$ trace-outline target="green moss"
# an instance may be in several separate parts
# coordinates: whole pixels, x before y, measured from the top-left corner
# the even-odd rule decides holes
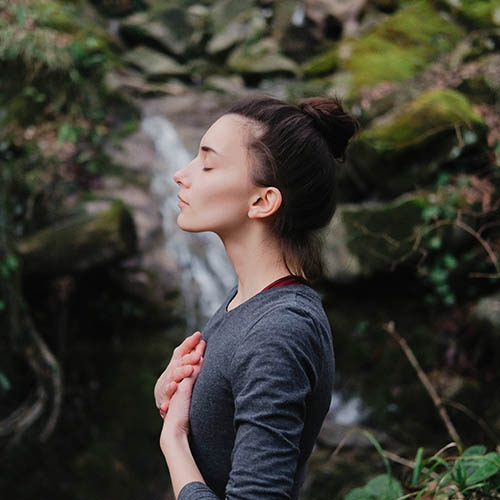
[[[380,126],[369,129],[362,134],[362,138],[370,143],[376,151],[383,151],[400,150],[423,142],[429,137],[446,130],[452,130],[464,125],[470,128],[475,126],[484,127],[484,122],[474,110],[466,97],[458,92],[448,89],[427,91],[403,108],[391,122],[384,126]]]
[[[344,66],[354,74],[354,84],[355,90],[359,90],[362,86],[373,85],[385,80],[392,80],[401,81],[413,76],[424,69],[426,65],[437,57],[453,48],[458,40],[464,36],[463,31],[446,19],[425,0],[412,2],[382,23],[373,31],[353,43],[353,50],[351,56],[344,62]]]
[[[337,67],[339,63],[338,51],[338,47],[334,46],[325,52],[305,62],[302,66],[303,74],[308,77],[319,76],[333,72]]]
[[[473,28],[485,28],[498,26],[500,23],[500,4],[498,0],[443,0],[443,2],[458,18],[461,21]]]
[[[411,250],[415,240],[415,227],[421,223],[421,215],[426,203],[425,199],[421,197],[409,197],[405,196],[386,204],[367,205],[341,211],[342,220],[345,225],[347,233],[347,244],[350,251],[357,256],[364,272],[368,274],[378,271],[388,271],[396,260],[405,260],[415,253]]]

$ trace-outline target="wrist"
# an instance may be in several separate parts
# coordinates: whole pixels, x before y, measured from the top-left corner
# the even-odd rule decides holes
[[[178,453],[190,450],[188,438],[188,434],[182,429],[176,427],[172,429],[168,429],[165,434],[165,440],[164,438],[165,446],[164,452],[167,463],[170,457],[176,456]]]

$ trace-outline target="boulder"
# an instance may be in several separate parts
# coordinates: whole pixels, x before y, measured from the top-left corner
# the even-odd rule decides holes
[[[135,254],[137,250],[137,238],[134,222],[129,211],[121,201],[115,201],[110,208],[97,213],[74,217],[19,240],[17,250],[22,260],[23,272],[58,275],[85,271],[98,266],[104,265]]]
[[[267,27],[265,20],[255,9],[243,11],[233,19],[226,25],[219,28],[207,45],[206,50],[208,54],[213,55],[226,51],[232,48],[236,45],[246,40],[254,40],[262,37],[266,31]]]
[[[242,77],[238,75],[226,76],[222,76],[214,75],[207,78],[204,83],[206,89],[211,90],[225,94],[237,96],[243,96],[246,92],[244,81]]]
[[[396,266],[414,266],[417,253],[414,247],[416,236],[416,228],[422,224],[422,213],[427,203],[424,196],[405,195],[387,203],[370,201],[358,204],[350,204],[339,207],[340,221],[336,224],[344,226],[340,232],[334,228],[329,232],[326,247],[331,248],[345,246],[339,254],[344,256],[342,260],[348,265],[337,264],[342,279],[349,271],[352,279],[357,275],[370,276],[377,272],[386,272],[393,271]],[[341,242],[333,241],[338,238]]]
[[[244,75],[247,74],[259,75],[286,74],[292,76],[296,76],[299,72],[298,65],[292,60],[286,57],[280,53],[278,44],[272,38],[266,38],[254,43],[246,43],[236,48],[230,55],[227,62],[228,67],[233,71]]]
[[[138,46],[123,55],[123,60],[130,65],[142,72],[148,80],[155,81],[166,79],[173,76],[185,76],[189,73],[187,69],[170,57],[166,55],[144,46]]]
[[[280,43],[293,25],[302,24],[305,12],[299,0],[283,0],[274,3],[272,24],[271,28],[272,32],[272,37]]]
[[[209,21],[210,25],[210,31],[213,37],[217,37],[217,35],[225,31],[228,26],[240,16],[249,16],[249,12],[254,8],[254,0],[216,0],[210,11]]]
[[[493,105],[500,103],[500,71],[497,69],[500,68],[500,54],[489,54],[474,61],[468,64],[463,67],[464,78],[458,88],[462,92],[468,96],[472,101],[479,104],[486,103]]]
[[[448,9],[457,19],[466,24],[471,28],[479,29],[500,26],[500,5],[498,0],[439,0],[439,4]]]
[[[134,0],[92,0],[92,3],[104,14],[110,17],[120,17],[128,15],[136,10],[144,3],[140,1]]]
[[[442,54],[451,50],[464,35],[464,31],[453,23],[440,12],[435,9],[428,0],[418,0],[409,3],[384,21],[371,31],[357,40],[344,39],[339,47],[340,63],[341,69],[351,71],[353,75],[353,91],[355,95],[363,86],[371,86],[386,80],[402,81],[414,76],[420,72],[432,61]],[[346,50],[342,49],[345,44]]]
[[[120,35],[130,43],[134,45],[145,45],[162,50],[172,55],[179,57],[185,56],[186,51],[199,41],[200,31],[195,32],[196,25],[201,22],[195,11],[188,11],[179,7],[160,7],[144,12],[140,12],[128,17],[121,22],[119,30]]]
[[[453,162],[457,164],[460,156],[475,149],[482,151],[486,149],[486,125],[465,96],[451,89],[427,90],[412,101],[373,122],[352,145],[349,154],[349,167],[358,180],[358,188],[366,193],[375,193],[387,199],[428,184],[434,180],[441,167],[445,164],[453,169]]]
[[[353,0],[349,1],[341,0],[306,0],[306,16],[315,23],[319,31],[318,35],[322,38],[328,35],[328,25],[335,21],[340,26],[339,33],[349,36],[357,32],[359,20],[368,0]]]

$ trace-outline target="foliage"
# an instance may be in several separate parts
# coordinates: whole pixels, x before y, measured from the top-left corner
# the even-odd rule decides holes
[[[2,341],[4,348],[2,355],[14,354],[31,360],[34,371],[47,407],[51,404],[49,394],[53,396],[51,415],[42,434],[49,435],[57,418],[60,403],[57,361],[38,333],[25,300],[21,280],[21,263],[15,252],[18,239],[56,221],[71,209],[73,203],[105,173],[109,172],[109,162],[103,149],[112,132],[120,135],[121,129],[114,124],[119,120],[128,122],[136,116],[130,105],[108,93],[103,83],[104,74],[116,63],[109,38],[93,19],[88,20],[74,2],[58,2],[54,0],[0,0],[0,63],[2,67],[0,86],[0,330],[9,334]],[[4,359],[0,359],[0,392],[4,411],[15,409],[19,401],[9,395],[20,392],[21,378],[10,373]]]
[[[457,456],[443,456],[445,450],[453,448],[454,442],[428,458],[424,458],[424,448],[418,448],[415,459],[411,464],[412,474],[406,477],[404,486],[392,475],[387,458],[380,445],[370,433],[364,431],[365,436],[371,441],[381,456],[386,468],[386,472],[369,480],[365,486],[353,489],[345,496],[345,500],[394,500],[406,498],[427,499],[433,498],[437,500],[453,498],[476,499],[500,498],[500,454],[496,452],[487,452],[486,447],[481,445],[471,446]]]
[[[426,303],[453,306],[458,299],[467,300],[475,298],[483,288],[497,284],[500,277],[500,261],[497,249],[500,242],[498,231],[495,224],[496,210],[499,200],[495,198],[494,171],[481,177],[476,175],[458,174],[453,175],[443,170],[439,175],[432,194],[428,198],[428,204],[422,213],[423,227],[423,236],[420,242],[420,248],[425,257],[418,268],[418,273],[430,287],[429,292],[425,298]],[[441,230],[447,227],[455,228],[455,245],[444,245]],[[477,283],[477,278],[482,278],[481,283]]]

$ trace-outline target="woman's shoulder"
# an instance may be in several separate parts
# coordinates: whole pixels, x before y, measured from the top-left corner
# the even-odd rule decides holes
[[[271,317],[279,316],[286,317],[291,317],[295,319],[299,317],[328,324],[328,321],[322,303],[320,295],[312,288],[306,285],[294,285],[290,286],[273,289],[261,294],[261,308]]]
[[[252,305],[252,320],[246,332],[245,337],[254,339],[260,335],[268,342],[302,341],[308,338],[314,339],[320,336],[331,335],[328,319],[322,306],[319,294],[309,286],[303,285],[293,285],[267,290],[260,293],[258,298]],[[271,331],[274,335],[268,335]]]

